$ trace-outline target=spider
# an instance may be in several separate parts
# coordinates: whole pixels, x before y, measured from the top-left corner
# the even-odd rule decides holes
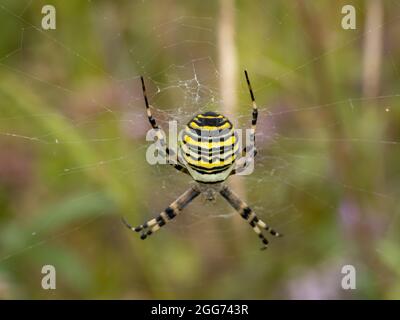
[[[241,152],[244,162],[235,168],[235,164],[239,149],[238,138],[230,121],[224,115],[214,112],[207,112],[198,114],[193,117],[181,133],[178,140],[178,163],[168,163],[178,170],[191,176],[195,183],[156,217],[136,227],[131,226],[126,220],[122,219],[125,225],[133,231],[141,233],[141,239],[145,239],[157,231],[173,219],[193,200],[202,193],[208,201],[214,200],[219,193],[240,215],[243,219],[247,221],[261,240],[263,245],[261,249],[267,249],[268,241],[262,230],[268,231],[272,235],[277,237],[282,236],[262,220],[258,218],[254,211],[231,190],[224,182],[231,175],[237,174],[246,167],[256,154],[255,141],[255,135],[258,113],[257,107],[247,71],[245,70],[245,76],[252,103],[252,114],[251,139],[253,143],[250,148],[244,147]],[[143,77],[141,77],[143,95],[148,119],[163,149],[168,156],[173,152],[166,146],[166,141],[156,121],[152,115]]]

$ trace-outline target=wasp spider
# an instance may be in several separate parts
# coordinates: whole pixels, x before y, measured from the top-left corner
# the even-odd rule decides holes
[[[229,176],[240,172],[245,169],[256,153],[255,144],[255,132],[258,114],[257,106],[246,70],[245,75],[252,102],[252,127],[251,134],[252,146],[243,148],[239,153],[238,138],[230,121],[220,113],[210,112],[198,114],[191,119],[179,136],[178,151],[178,163],[169,163],[180,171],[191,176],[197,182],[180,196],[162,212],[156,217],[137,227],[133,227],[123,219],[126,226],[133,231],[141,233],[141,239],[145,239],[157,231],[174,218],[194,199],[200,194],[204,194],[207,200],[214,200],[218,193],[248,222],[263,243],[262,249],[267,248],[268,242],[262,231],[267,231],[274,236],[281,236],[255,214],[253,210],[232,191],[224,182]],[[166,145],[165,139],[152,115],[146,92],[144,81],[142,76],[141,78],[143,93],[148,119],[162,147],[165,157],[173,153]],[[243,156],[236,165],[235,161],[239,154]]]

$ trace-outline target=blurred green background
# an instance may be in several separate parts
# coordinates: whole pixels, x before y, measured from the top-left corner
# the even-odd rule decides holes
[[[229,1],[78,1],[0,0],[0,298],[89,299],[197,298],[206,299],[313,299],[400,298],[399,191],[400,179],[400,81],[400,4],[396,1]],[[220,198],[213,204],[197,198],[175,221],[147,240],[142,241],[121,224],[121,215],[136,225],[158,214],[189,186],[190,179],[165,165],[151,166],[145,160],[148,128],[138,75],[145,77],[155,116],[167,132],[169,119],[185,124],[195,112],[209,110],[224,112],[242,129],[250,126],[251,106],[242,71],[245,67],[249,71],[260,112],[257,136],[258,150],[255,170],[252,175],[230,178],[228,182],[254,208],[258,215],[284,234],[284,238],[272,239],[268,251],[259,251],[260,243],[251,228]],[[55,266],[57,273],[57,290],[43,290],[41,268],[48,264]],[[357,272],[357,290],[342,290],[342,266],[352,264]],[[50,3],[56,7],[56,30],[41,29],[42,7]],[[341,27],[342,7],[349,4],[356,8],[356,30],[345,30]]]

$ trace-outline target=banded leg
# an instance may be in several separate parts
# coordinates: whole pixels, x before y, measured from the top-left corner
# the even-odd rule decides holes
[[[155,131],[158,140],[159,140],[162,147],[165,148],[166,155],[169,156],[171,152],[168,147],[164,136],[161,131],[161,129],[158,125],[152,114],[149,102],[147,97],[145,85],[143,77],[141,75],[141,79],[143,95],[145,102],[146,110],[148,119],[152,127]],[[183,172],[184,173],[189,174],[188,170],[182,165],[178,163],[178,164],[168,162],[168,165],[169,164],[179,171]]]
[[[252,102],[252,109],[253,107],[252,116],[252,128],[254,131],[254,132],[256,131],[256,127],[258,115],[258,109],[256,104],[254,94],[251,85],[248,75],[247,70],[244,71],[250,95]]]
[[[253,145],[251,149],[243,148],[242,153],[244,156],[250,151],[254,148],[254,156],[256,155],[255,138],[256,128],[258,116],[258,110],[255,99],[253,91],[251,85],[248,75],[247,70],[244,70],[246,81],[250,95],[252,102],[252,123],[251,127],[252,131],[251,137],[252,139]]]
[[[250,81],[248,73],[247,75],[247,70],[244,70],[244,74],[246,78],[247,88],[248,86],[249,90],[251,101],[253,108],[251,124],[251,128],[253,131],[252,135],[254,144],[254,148],[255,150],[255,145],[256,137],[255,137],[257,125],[258,111],[258,110],[252,87]],[[244,148],[243,151],[246,155],[246,148]]]
[[[197,197],[200,193],[197,186],[193,186],[184,193],[179,197],[158,216],[137,227],[133,227],[124,219],[122,219],[123,223],[131,230],[137,232],[141,232],[141,239],[145,239],[152,234],[157,231],[163,226],[178,215],[182,209],[188,205],[191,201]]]
[[[263,230],[269,231],[270,234],[277,237],[283,236],[274,230],[263,221],[259,219],[250,207],[243,201],[228,187],[224,186],[220,192],[221,194],[229,203],[241,216],[245,220],[247,221],[261,240],[263,244],[262,249],[266,249],[268,245],[268,241],[263,234],[262,231]]]
[[[253,161],[257,153],[257,150],[255,144],[255,134],[258,115],[258,109],[256,104],[254,95],[248,75],[247,70],[244,70],[247,84],[252,102],[253,113],[252,111],[252,123],[251,130],[250,139],[252,143],[250,146],[246,146],[242,149],[241,153],[244,158],[244,162],[231,171],[230,175],[234,175],[239,173],[246,169],[246,168],[251,161]]]

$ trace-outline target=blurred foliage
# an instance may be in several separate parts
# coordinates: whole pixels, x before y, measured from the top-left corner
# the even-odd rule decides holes
[[[146,121],[138,75],[143,74],[149,84],[150,97],[160,123],[173,119],[183,123],[196,111],[218,106],[218,54],[219,2],[189,1],[58,1],[2,0],[0,8],[0,298],[123,298],[223,298],[227,299],[306,298],[365,298],[400,299],[399,201],[400,119],[399,97],[400,47],[398,40],[400,6],[394,1],[380,1],[384,14],[384,23],[374,26],[381,31],[381,65],[371,77],[379,80],[379,91],[371,97],[362,92],[369,79],[363,76],[368,11],[375,10],[370,1],[233,1],[235,37],[239,71],[248,68],[260,109],[258,157],[253,175],[238,178],[242,194],[261,216],[286,236],[272,242],[269,250],[262,252],[253,231],[237,215],[218,217],[231,211],[221,199],[212,204],[196,200],[177,220],[144,242],[119,222],[122,215],[136,225],[157,214],[186,189],[190,179],[164,166],[150,166],[146,161]],[[239,99],[237,114],[240,126],[248,126],[250,118],[248,93],[240,72],[237,92]],[[340,286],[342,265],[353,264],[357,270],[357,290],[343,291]],[[57,30],[41,30],[41,7],[52,3],[57,9]],[[57,289],[48,291],[41,289],[41,267],[47,264],[55,265],[57,272]],[[357,30],[342,30],[341,7],[352,3],[357,10]]]

